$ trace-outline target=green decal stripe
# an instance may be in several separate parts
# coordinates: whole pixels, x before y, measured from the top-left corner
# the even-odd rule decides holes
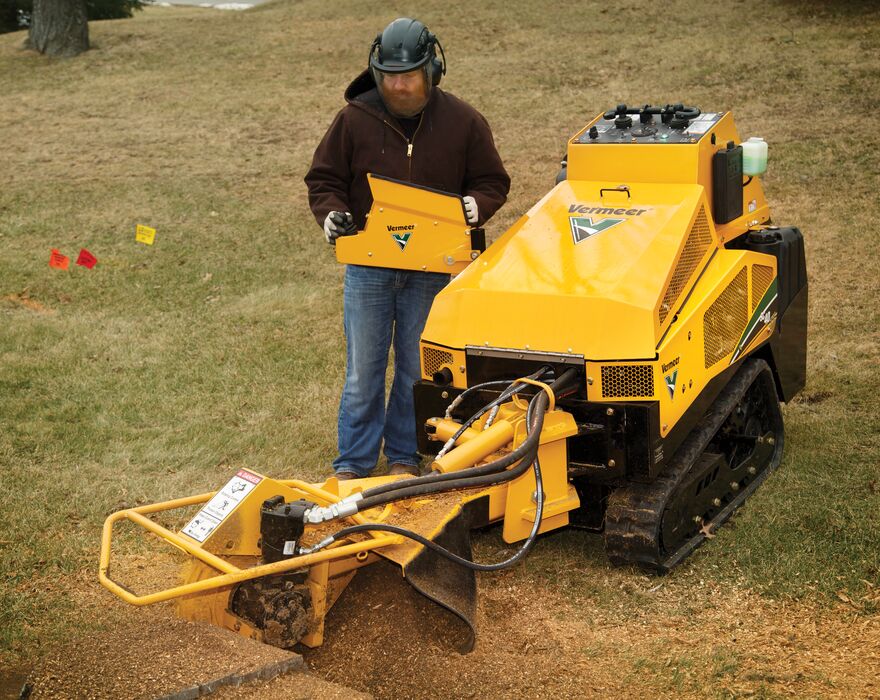
[[[743,344],[750,336],[761,316],[776,296],[777,294],[777,285],[778,277],[774,279],[762,297],[738,342],[737,347],[737,352],[742,349]]]

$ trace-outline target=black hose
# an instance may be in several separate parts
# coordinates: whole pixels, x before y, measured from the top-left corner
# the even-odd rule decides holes
[[[508,399],[514,394],[530,385],[526,383],[519,383],[518,380],[509,384],[507,389],[488,404],[481,408],[462,424],[455,434],[450,438],[453,443],[458,440],[465,431],[477,420],[483,415]],[[545,364],[538,370],[527,377],[529,380],[536,380],[553,369]],[[457,400],[466,395],[472,390],[480,386],[480,385],[471,389],[468,389],[459,396]],[[483,385],[491,383],[488,382]]]
[[[456,489],[493,485],[513,479],[525,472],[536,455],[545,412],[549,403],[549,398],[544,391],[532,398],[532,404],[536,404],[536,410],[540,411],[537,421],[536,431],[532,431],[517,449],[495,462],[521,460],[519,464],[511,469],[504,469],[490,473],[474,475],[467,473],[471,470],[465,470],[415,479],[409,479],[399,482],[399,488],[384,493],[365,495],[363,499],[358,501],[358,508],[360,512],[398,500]],[[491,465],[484,465],[475,469],[483,469]]]
[[[536,508],[535,519],[530,533],[517,552],[504,561],[491,564],[483,564],[471,561],[457,555],[434,542],[410,530],[396,526],[379,523],[357,525],[342,529],[331,537],[331,541],[335,541],[353,533],[367,531],[385,531],[411,539],[421,544],[449,560],[476,571],[496,571],[508,568],[518,562],[530,551],[534,544],[542,521],[544,502],[543,482],[538,458],[536,453],[531,463],[535,472],[536,489]],[[531,402],[527,415],[527,432],[531,434],[532,410],[535,404]],[[534,434],[540,436],[540,429]],[[540,423],[544,422],[542,414]]]
[[[521,445],[507,455],[489,464],[449,473],[393,482],[397,488],[392,489],[374,488],[363,493],[363,499],[357,503],[360,512],[398,500],[447,491],[493,485],[512,480],[526,471],[529,465],[536,457],[545,414],[549,404],[549,395],[541,390],[530,402],[527,415],[527,436]],[[549,386],[554,395],[566,393],[577,376],[575,369],[568,369]],[[532,426],[528,416],[537,414],[536,424]],[[518,460],[522,460],[513,469],[503,469]]]
[[[389,492],[397,493],[405,489],[409,491],[415,487],[422,485],[452,482],[499,472],[517,461],[525,458],[529,447],[525,441],[519,447],[502,457],[484,465],[442,474],[432,474],[412,479],[400,480],[376,486],[363,492],[364,501]],[[473,422],[496,404],[500,403],[529,385],[516,382],[510,384],[508,389],[469,419],[456,433],[452,439],[456,441]],[[570,369],[550,385],[555,394],[557,385],[564,391],[564,385],[574,377],[574,372]],[[406,496],[397,496],[400,498],[468,487],[449,484],[443,488],[424,491],[415,491]],[[546,373],[550,368],[545,366],[527,378],[534,379]],[[487,382],[466,390],[462,395],[482,387],[496,384],[496,382]],[[364,510],[368,507],[360,503],[359,510]],[[381,504],[388,503],[384,499]],[[482,485],[476,482],[475,486]]]

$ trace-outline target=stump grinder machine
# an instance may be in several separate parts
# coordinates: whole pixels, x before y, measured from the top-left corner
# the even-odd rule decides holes
[[[212,622],[277,646],[321,645],[327,612],[362,567],[389,560],[418,591],[453,613],[460,626],[456,647],[465,652],[474,644],[476,572],[501,569],[522,560],[541,533],[568,526],[603,532],[609,562],[664,573],[681,562],[738,508],[779,464],[784,446],[780,401],[789,401],[805,385],[807,286],[803,239],[798,229],[773,226],[759,178],[767,157],[741,143],[730,112],[707,113],[678,104],[614,109],[598,115],[570,140],[558,183],[487,250],[482,230],[467,227],[460,197],[371,175],[374,202],[365,230],[337,241],[340,262],[458,273],[434,303],[421,339],[422,380],[414,387],[420,450],[432,460],[427,476],[389,476],[317,483],[275,478],[242,467],[219,491],[116,512],[105,523],[100,564],[101,584],[135,606],[176,599],[182,617]],[[140,595],[111,579],[111,535],[118,521],[130,520],[190,556],[181,581],[162,591]],[[509,559],[491,564],[473,562],[469,532],[498,522],[505,543],[521,543]],[[157,522],[159,513],[187,507],[199,510],[178,532]]]

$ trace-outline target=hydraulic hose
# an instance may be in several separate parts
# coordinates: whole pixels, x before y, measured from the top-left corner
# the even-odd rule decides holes
[[[492,401],[472,415],[447,442],[447,445],[454,444],[465,431],[468,428],[477,420],[488,411],[500,406],[500,404],[507,400],[516,392],[522,390],[526,386],[518,381],[512,383],[508,383],[508,388]],[[451,412],[464,398],[468,394],[475,390],[495,384],[497,382],[487,382],[467,389],[452,402],[447,410],[447,418]],[[527,377],[529,380],[536,380],[552,369],[546,365]],[[441,454],[448,448],[445,445]]]
[[[432,541],[410,530],[396,526],[381,523],[356,525],[341,530],[317,545],[314,550],[327,546],[336,540],[357,532],[370,531],[385,531],[412,539],[453,562],[477,571],[496,571],[511,567],[525,556],[533,547],[541,524],[545,497],[539,461],[536,453],[532,461],[536,484],[536,508],[535,519],[530,533],[517,552],[507,559],[496,563],[484,564],[468,560],[452,552]],[[534,431],[532,425],[534,418],[532,409],[537,407],[534,398],[527,411],[527,425],[528,439],[535,435],[540,436],[540,430]],[[538,428],[543,421],[543,412],[539,418],[534,428]],[[537,395],[546,397],[546,393]]]
[[[535,427],[519,447],[508,455],[496,461],[496,467],[500,470],[485,474],[484,469],[490,465],[445,474],[406,480],[399,483],[398,488],[380,493],[364,492],[362,499],[358,501],[358,511],[363,511],[397,500],[457,489],[492,485],[513,479],[525,472],[536,455],[545,411],[549,404],[549,399],[545,391],[533,397],[530,407],[534,405],[538,416]],[[497,466],[498,462],[512,463],[521,460],[512,470]],[[475,476],[473,469],[480,470]]]
[[[401,481],[397,481],[371,488],[363,492],[364,501],[373,497],[392,492],[396,494],[404,489],[408,491],[416,486],[441,483],[446,484],[443,488],[429,491],[418,491],[406,496],[396,496],[394,500],[441,491],[483,485],[485,483],[478,483],[467,485],[458,485],[459,481],[496,473],[521,460],[525,460],[531,445],[527,440],[514,450],[503,457],[483,465],[445,474],[433,474]],[[473,422],[493,406],[507,399],[526,385],[515,381],[509,388],[475,414],[457,432],[451,440],[456,440]],[[568,385],[575,377],[575,370],[567,370],[549,386],[557,397],[567,391]],[[550,369],[545,366],[527,378],[534,379],[546,373]],[[462,394],[491,385],[496,385],[496,381],[486,383],[472,387]],[[368,507],[363,502],[359,504],[360,511]],[[516,471],[518,476],[525,469]],[[542,424],[544,411],[540,413]]]

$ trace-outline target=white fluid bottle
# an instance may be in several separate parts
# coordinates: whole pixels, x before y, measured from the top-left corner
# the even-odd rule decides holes
[[[767,168],[768,150],[768,145],[761,137],[752,137],[742,144],[743,150],[743,174],[750,177],[764,174]]]

